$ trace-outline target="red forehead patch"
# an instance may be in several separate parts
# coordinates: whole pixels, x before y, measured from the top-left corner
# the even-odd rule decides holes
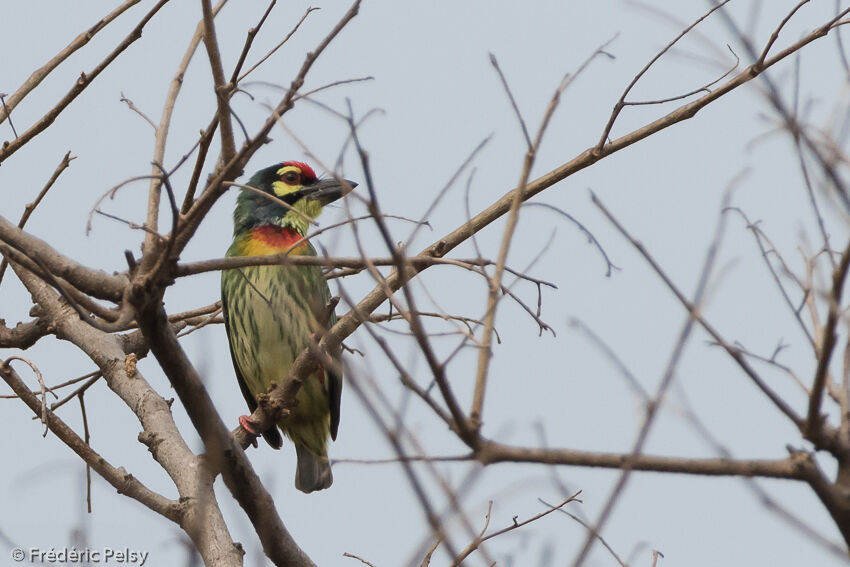
[[[303,177],[309,179],[314,180],[316,179],[316,175],[313,169],[307,164],[303,162],[293,161],[287,161],[282,164],[282,167],[294,166],[300,169]]]

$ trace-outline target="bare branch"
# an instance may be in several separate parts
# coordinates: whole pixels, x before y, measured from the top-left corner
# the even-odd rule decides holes
[[[792,19],[794,15],[803,5],[808,3],[811,0],[800,0],[786,15],[777,27],[773,31],[756,63],[757,67],[762,66],[771,48],[778,38],[781,31],[788,22]]]
[[[51,109],[46,113],[33,125],[12,142],[4,143],[0,150],[0,164],[10,156],[53,123],[66,107],[96,79],[99,74],[133,43],[141,37],[143,29],[153,17],[169,0],[161,0],[143,17],[140,22],[122,42],[99,64],[88,74],[82,73],[73,86],[63,98]]]
[[[704,318],[699,312],[696,306],[691,303],[678,289],[672,281],[649,254],[640,242],[633,238],[616,220],[594,196],[593,201],[608,218],[619,232],[624,235],[640,253],[688,311],[712,337],[732,357],[745,373],[773,403],[776,407],[792,421],[802,431],[803,421],[785,401],[780,397],[763,381],[738,350],[728,344],[722,337]]]
[[[502,280],[509,250],[519,217],[520,208],[526,197],[531,172],[536,156],[550,120],[559,104],[561,95],[571,83],[597,56],[605,53],[605,49],[614,39],[608,41],[594,51],[580,66],[574,75],[568,75],[563,78],[553,94],[543,116],[534,140],[530,145],[525,157],[519,184],[513,195],[508,214],[494,273],[491,278],[483,331],[481,348],[479,352],[475,386],[469,416],[471,430],[477,433],[480,431],[489,364],[492,356],[491,347],[499,293],[502,287]]]
[[[374,567],[376,566],[372,563],[356,555],[346,552],[344,552],[343,555],[344,557],[351,558],[359,560],[362,564],[366,565],[369,567]]]
[[[626,563],[625,563],[608,543],[599,533],[595,531],[593,527],[577,516],[567,511],[562,508],[563,504],[559,505],[552,505],[539,498],[538,501],[554,510],[556,509],[571,518],[593,534],[593,535],[609,552],[622,567],[627,567]]]
[[[693,96],[702,92],[710,92],[710,88],[732,74],[738,67],[740,63],[740,59],[731,48],[727,45],[728,50],[730,51],[735,59],[734,65],[728,70],[717,78],[702,86],[682,94],[659,99],[644,101],[624,101],[623,106],[639,106],[656,105],[684,99]]]
[[[138,440],[148,446],[152,455],[171,477],[182,499],[183,510],[179,517],[180,525],[191,538],[202,557],[212,563],[212,556],[222,565],[241,565],[241,554],[234,545],[212,492],[212,476],[207,470],[201,458],[195,456],[186,444],[176,427],[168,403],[153,390],[141,374],[134,369],[132,379],[127,375],[128,369],[124,363],[126,355],[120,338],[103,332],[78,318],[68,305],[61,303],[58,295],[41,280],[12,264],[22,282],[44,311],[44,320],[54,328],[57,335],[71,342],[89,357],[101,370],[108,386],[137,416],[143,428]]]
[[[122,468],[116,468],[109,464],[102,456],[98,454],[55,414],[46,408],[28,388],[12,368],[4,363],[0,365],[0,375],[12,389],[36,415],[43,414],[48,428],[102,477],[120,493],[131,497],[155,512],[179,524],[182,519],[183,512],[179,504],[152,491]]]
[[[121,92],[119,101],[126,104],[129,109],[137,114],[149,124],[153,128],[155,133],[157,129],[156,124],[143,112],[134,104],[132,100],[126,98],[123,92]]]
[[[458,567],[472,553],[480,547],[480,545],[488,540],[522,527],[540,519],[555,511],[562,510],[563,507],[569,503],[579,501],[577,497],[582,491],[578,491],[558,504],[554,506],[547,505],[548,509],[529,518],[518,523],[515,516],[513,524],[485,535],[490,519],[490,510],[488,509],[485,525],[480,535],[471,542],[451,563],[451,567]]]
[[[43,321],[39,319],[25,323],[19,323],[13,328],[6,327],[5,320],[0,319],[0,348],[16,348],[24,350],[30,347],[41,338],[51,332],[51,331]]]
[[[136,308],[139,327],[147,339],[151,350],[180,398],[192,422],[205,444],[206,456],[215,471],[220,471],[224,480],[234,497],[244,509],[262,543],[266,555],[277,565],[314,565],[288,533],[275,508],[274,501],[263,485],[241,448],[233,442],[207,393],[199,376],[181,347],[167,319],[159,297],[137,298]]]
[[[8,96],[4,93],[0,93],[0,103],[2,103],[2,107],[6,117],[8,120],[10,127],[15,138],[19,137],[15,128],[10,115],[10,111],[6,103],[5,97]]]
[[[196,51],[199,44],[204,35],[205,21],[203,18],[198,24],[175,74],[170,83],[160,120],[159,125],[154,125],[156,135],[152,163],[164,164],[166,143],[173,113],[177,98],[181,90],[185,72]],[[157,232],[160,197],[160,191],[162,180],[154,168],[150,182],[146,224],[155,232]],[[155,245],[153,234],[149,234],[146,238],[144,247],[147,251]],[[212,10],[213,18],[223,7],[227,0],[220,0]]]
[[[309,7],[292,29],[284,38],[255,64],[242,74],[234,83],[235,84],[241,83],[244,78],[246,77],[262,64],[287,42],[298,30],[301,25],[312,12],[317,10],[320,8]],[[242,62],[240,61],[240,65],[237,66],[237,72]]]
[[[98,33],[128,9],[137,4],[141,0],[126,0],[111,12],[102,18],[85,31],[73,39],[68,45],[41,67],[31,74],[18,90],[3,101],[3,113],[0,117],[1,124],[21,101],[31,92],[54,70],[80,48],[84,46]]]
[[[823,421],[820,412],[823,394],[826,385],[828,369],[834,347],[837,341],[836,330],[844,285],[850,265],[850,242],[842,255],[839,265],[835,268],[832,278],[832,289],[829,296],[829,310],[827,320],[821,336],[821,343],[818,347],[818,363],[809,399],[808,414],[805,430],[805,435],[817,445],[823,433]]]
[[[48,419],[47,396],[48,390],[44,382],[42,374],[36,365],[27,358],[20,356],[11,356],[0,364],[0,368],[5,367],[9,367],[9,362],[12,360],[18,360],[27,364],[36,376],[40,387],[40,393],[42,397],[41,404],[42,410],[40,418],[45,427],[42,437],[46,437],[49,429],[47,419]],[[53,391],[49,391],[53,396],[57,397]]]
[[[625,104],[625,99],[631,90],[635,85],[652,66],[683,37],[688,34],[691,30],[717,10],[729,2],[731,0],[722,0],[724,1],[716,5],[681,32],[645,65],[632,80],[623,92],[620,98],[615,105],[598,143],[595,149],[598,153],[603,149],[609,136],[615,122]]]
[[[265,143],[269,132],[285,113],[293,106],[295,97],[302,86],[307,74],[320,55],[340,32],[358,13],[361,0],[356,0],[335,26],[313,51],[308,53],[289,89],[257,134],[242,147],[231,160],[219,166],[211,177],[203,194],[192,205],[184,216],[185,222],[181,222],[181,231],[177,236],[175,250],[178,254],[184,248],[194,233],[203,217],[214,203],[223,193],[226,187],[222,185],[224,181],[231,181],[240,174],[242,168],[261,145]]]
[[[65,280],[80,290],[95,297],[112,301],[117,301],[121,299],[127,281],[121,276],[113,275],[86,267],[62,255],[46,242],[21,230],[0,215],[0,242],[4,242],[25,256],[44,265],[52,274]]]
[[[236,86],[239,82],[239,74],[256,37],[271,12],[276,4],[277,0],[271,0],[266,10],[263,14],[257,25],[249,29],[247,35],[244,45],[230,78],[230,83]]]
[[[490,63],[496,71],[502,84],[504,90],[508,97],[514,112],[514,114],[517,118],[524,138],[526,142],[527,150],[531,152],[534,150],[532,142],[526,125],[506,78],[503,73],[494,54],[490,53],[489,55]]]
[[[214,82],[214,89],[218,105],[217,118],[221,133],[221,158],[223,162],[229,161],[235,153],[235,145],[228,102],[233,86],[225,82],[225,78],[217,39],[213,12],[210,0],[201,0],[203,11],[204,30],[203,39],[208,54]]]
[[[795,480],[807,480],[813,472],[814,462],[809,454],[797,453],[786,459],[766,460],[739,460],[719,458],[694,459],[645,455],[617,454],[593,451],[579,451],[567,449],[542,449],[511,446],[486,440],[475,454],[476,460],[486,465],[504,462],[522,462],[615,469],[621,469],[627,466],[633,471],[648,471],[711,476],[731,476],[777,478]]]
[[[18,224],[18,228],[23,229],[35,209],[41,202],[47,193],[54,184],[63,171],[69,166],[71,161],[77,157],[71,155],[69,150],[54,171],[50,178],[32,202],[27,204]],[[7,258],[3,258],[0,262],[0,283],[1,283],[8,264]]]

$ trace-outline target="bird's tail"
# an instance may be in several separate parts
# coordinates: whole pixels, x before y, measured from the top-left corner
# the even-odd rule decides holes
[[[326,455],[319,456],[314,454],[304,445],[296,443],[295,446],[297,454],[297,465],[295,481],[295,485],[297,489],[305,493],[310,493],[319,490],[325,489],[331,486],[333,481],[333,477],[329,461]]]

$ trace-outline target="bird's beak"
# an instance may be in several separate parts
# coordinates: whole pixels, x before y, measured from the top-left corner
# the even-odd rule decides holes
[[[329,178],[320,180],[309,186],[303,187],[300,191],[306,199],[317,201],[323,206],[335,201],[342,197],[354,189],[358,185],[356,182],[344,179]]]

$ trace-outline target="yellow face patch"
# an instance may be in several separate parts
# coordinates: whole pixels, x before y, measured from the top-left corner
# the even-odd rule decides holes
[[[290,211],[284,214],[280,226],[293,226],[301,235],[305,235],[309,227],[309,221],[305,218],[314,219],[322,212],[322,206],[318,201],[300,198],[291,207],[302,214]],[[282,198],[288,194],[295,192],[303,188],[303,173],[300,167],[288,164],[277,171],[279,179],[272,183],[272,188],[276,196]]]
[[[296,191],[302,187],[302,174],[301,169],[296,166],[289,165],[282,168],[276,172],[280,179],[272,183],[272,187],[274,192],[278,197],[282,197],[287,194]]]

